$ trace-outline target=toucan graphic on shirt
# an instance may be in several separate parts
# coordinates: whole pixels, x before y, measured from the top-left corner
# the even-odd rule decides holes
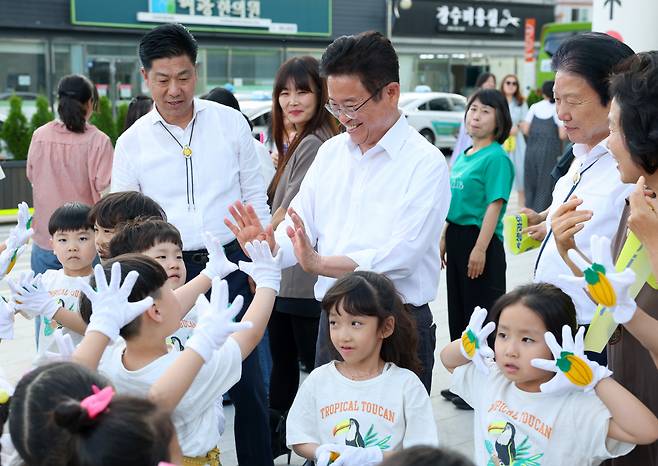
[[[374,424],[372,424],[364,436],[361,431],[359,422],[354,418],[350,418],[345,420],[344,420],[335,425],[332,431],[332,435],[336,437],[340,435],[344,435],[344,439],[345,445],[364,448],[367,447],[376,446],[383,450],[390,448],[389,441],[391,437],[390,435],[378,440],[378,435],[374,428]]]
[[[489,440],[485,440],[485,446],[488,452],[491,457],[487,466],[540,466],[539,459],[543,457],[543,453],[530,455],[531,444],[527,435],[521,443],[517,445],[516,440],[516,428],[512,423],[505,421],[497,421],[488,425],[488,433],[496,438],[494,444]]]

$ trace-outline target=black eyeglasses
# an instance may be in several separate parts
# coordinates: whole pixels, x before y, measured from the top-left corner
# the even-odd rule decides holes
[[[363,107],[385,87],[390,83],[386,83],[375,90],[375,92],[367,99],[363,102],[357,106],[343,106],[331,104],[330,102],[326,103],[325,107],[335,118],[339,119],[340,115],[342,114],[351,119],[355,118],[358,111]]]
[[[510,85],[517,86],[518,84],[517,82],[511,81],[506,81],[505,83],[506,85]]]

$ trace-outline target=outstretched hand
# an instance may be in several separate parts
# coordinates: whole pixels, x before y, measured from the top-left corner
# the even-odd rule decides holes
[[[217,277],[221,279],[227,276],[238,269],[237,265],[227,259],[224,249],[220,241],[209,232],[205,232],[203,236],[205,246],[208,253],[208,261],[204,269],[201,273],[211,280]]]
[[[110,280],[108,284],[102,264],[97,264],[94,268],[94,273],[96,285],[96,291],[92,288],[85,278],[79,278],[78,283],[82,291],[88,298],[92,305],[92,312],[86,332],[96,331],[103,334],[113,341],[118,337],[121,328],[131,322],[153,305],[153,300],[150,296],[136,302],[129,302],[128,299],[139,276],[137,271],[130,271],[121,284],[121,266],[119,262],[114,262],[111,268]]]
[[[555,376],[549,381],[540,385],[541,392],[548,393],[562,393],[570,391],[589,391],[595,388],[599,381],[612,375],[611,371],[595,362],[588,359],[584,352],[584,338],[585,328],[581,327],[573,338],[571,328],[565,324],[562,329],[562,347],[557,341],[554,335],[549,332],[545,332],[545,340],[553,355],[554,360],[548,360],[536,358],[531,360],[531,366],[547,371],[555,372]]]
[[[56,299],[52,297],[42,282],[42,274],[34,276],[32,271],[22,273],[18,281],[7,279],[7,283],[12,292],[12,298],[15,303],[14,308],[30,319],[38,316],[42,316],[48,319],[52,319],[60,307]]]
[[[213,279],[210,303],[203,294],[199,295],[196,304],[199,314],[198,321],[192,335],[186,342],[186,347],[195,351],[207,363],[212,357],[213,352],[221,348],[231,334],[253,327],[250,321],[240,322],[234,322],[235,317],[239,314],[243,304],[243,297],[238,295],[233,302],[229,304],[229,294],[227,282],[216,277]]]
[[[239,268],[253,279],[257,288],[268,288],[273,289],[277,294],[279,291],[281,276],[281,257],[280,253],[273,257],[268,245],[266,241],[254,241],[246,244],[245,246],[253,262],[239,261]]]
[[[286,232],[293,245],[294,252],[299,264],[306,272],[314,274],[320,274],[321,264],[321,256],[315,250],[306,232],[304,222],[293,208],[289,208],[288,213],[293,223],[292,227],[288,226]]]
[[[235,236],[246,255],[249,255],[245,248],[245,244],[251,241],[258,240],[266,240],[273,252],[276,248],[276,244],[274,241],[272,226],[263,227],[252,205],[249,204],[245,205],[240,201],[236,201],[233,205],[230,205],[228,209],[235,223],[231,222],[228,218],[224,218],[224,223]]]
[[[629,267],[621,272],[616,272],[611,252],[611,243],[608,238],[592,235],[590,242],[593,260],[591,264],[586,261],[574,250],[568,250],[568,256],[583,273],[583,277],[576,277],[569,275],[559,275],[559,279],[569,286],[575,285],[586,290],[595,302],[609,309],[616,323],[622,324],[631,320],[637,308],[634,299],[630,296],[629,291],[635,280],[635,274]]]
[[[487,375],[490,370],[487,362],[487,358],[494,358],[494,351],[488,345],[487,338],[495,329],[495,322],[490,322],[482,326],[487,317],[488,313],[486,309],[476,306],[470,318],[469,323],[461,338],[460,350],[463,356],[473,362],[478,370]]]

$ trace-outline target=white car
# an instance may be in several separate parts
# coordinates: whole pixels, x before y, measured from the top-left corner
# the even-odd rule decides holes
[[[271,100],[240,100],[240,107],[242,111],[249,119],[253,125],[253,134],[258,140],[260,137],[260,133],[264,134],[264,138],[267,139],[269,130],[271,116],[272,102]]]
[[[401,94],[399,106],[407,118],[410,125],[415,128],[430,142],[439,148],[452,149],[456,141],[460,126],[463,120],[467,99],[459,94],[436,92],[410,92]]]

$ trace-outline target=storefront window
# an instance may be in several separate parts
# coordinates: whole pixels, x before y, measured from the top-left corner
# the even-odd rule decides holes
[[[229,80],[228,68],[229,60],[229,53],[228,49],[206,49],[206,80],[207,92],[216,87],[225,85]]]
[[[282,56],[281,49],[257,50],[231,49],[231,77],[236,90],[271,90],[274,82],[275,75],[281,63]]]
[[[12,41],[4,40],[0,45],[0,78],[0,93],[7,93],[22,92],[34,94],[46,94],[45,48],[44,43]]]

